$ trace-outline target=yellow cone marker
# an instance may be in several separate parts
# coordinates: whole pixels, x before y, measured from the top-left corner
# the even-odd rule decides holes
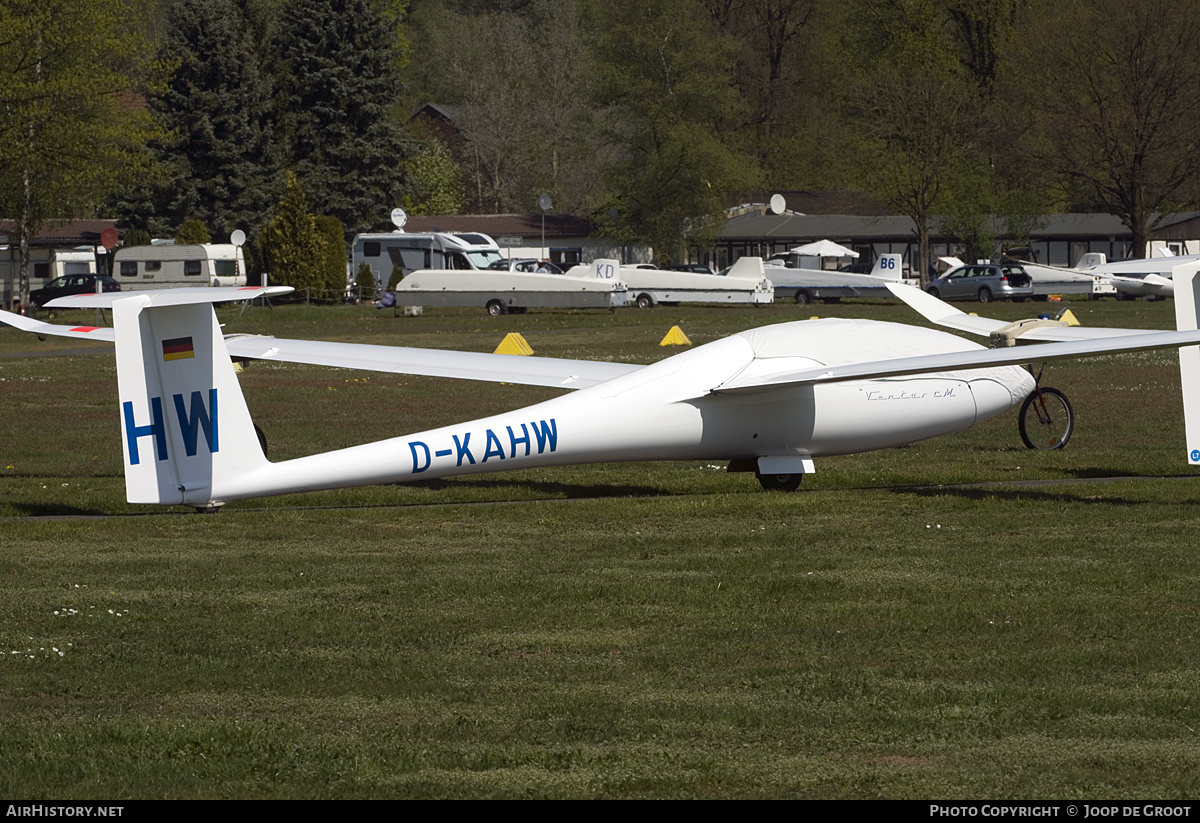
[[[690,340],[678,325],[672,327],[660,343],[660,346],[681,345],[692,345]]]
[[[1059,320],[1064,322],[1069,326],[1079,326],[1081,325],[1071,310],[1067,309],[1059,318]]]
[[[503,340],[495,350],[494,353],[502,354],[521,355],[532,355],[534,352],[522,335],[518,333],[508,333]]]

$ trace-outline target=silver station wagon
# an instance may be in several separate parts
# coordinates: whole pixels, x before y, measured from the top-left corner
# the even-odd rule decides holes
[[[930,281],[926,288],[927,293],[945,300],[966,299],[987,303],[995,299],[1010,299],[1019,302],[1034,295],[1031,278],[1019,264],[971,264],[952,269],[941,277]]]

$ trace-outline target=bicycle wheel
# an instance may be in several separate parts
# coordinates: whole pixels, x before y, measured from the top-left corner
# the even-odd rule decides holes
[[[1033,392],[1025,400],[1019,413],[1019,428],[1022,439],[1028,449],[1061,449],[1068,441],[1073,431],[1073,410],[1065,394],[1055,388],[1042,388]]]

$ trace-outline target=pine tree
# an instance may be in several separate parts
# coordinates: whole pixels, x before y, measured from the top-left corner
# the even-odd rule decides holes
[[[270,115],[272,99],[270,77],[260,69],[253,30],[233,0],[174,0],[169,17],[171,24],[159,59],[176,68],[166,91],[150,100],[151,109],[174,139],[158,147],[165,178],[140,202],[127,203],[122,210],[127,223],[146,224],[158,232],[191,218],[199,219],[224,238],[239,227],[255,235],[277,194],[278,161]]]
[[[291,285],[300,292],[322,295],[325,283],[326,240],[317,229],[315,219],[309,211],[308,200],[303,188],[294,174],[286,173],[285,192],[275,211],[275,215],[262,230],[259,241],[272,285]]]
[[[278,53],[281,71],[277,78],[281,118],[290,148],[290,166],[305,181],[315,212],[337,216],[351,235],[381,222],[413,187],[403,165],[415,152],[414,142],[391,117],[402,87],[398,66],[402,55],[398,23],[385,14],[379,0],[294,0],[282,7],[273,49]]]

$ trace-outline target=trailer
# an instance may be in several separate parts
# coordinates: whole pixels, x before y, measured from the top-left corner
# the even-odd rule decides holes
[[[766,266],[766,272],[774,287],[776,294],[785,298],[790,297],[800,304],[807,304],[820,300],[827,303],[836,303],[844,297],[892,297],[886,286],[887,282],[903,282],[919,286],[919,280],[903,278],[902,258],[901,254],[890,253],[879,256],[869,274],[803,267],[797,268],[779,264]]]
[[[120,284],[123,291],[204,286],[245,286],[247,281],[245,260],[241,246],[230,244],[208,244],[186,245],[162,244],[120,248],[114,256],[112,277]]]
[[[30,248],[29,291],[45,287],[58,278],[75,275],[90,275],[105,274],[98,265],[96,251],[93,247],[82,246],[73,248]],[[0,245],[0,305],[17,310],[18,304],[19,264],[16,247]]]
[[[723,274],[718,275],[628,266],[622,266],[618,260],[598,259],[588,266],[578,266],[568,271],[566,275],[589,276],[599,282],[624,283],[631,303],[645,309],[659,304],[672,305],[680,302],[771,304],[775,298],[772,284],[765,274],[762,259],[757,257],[743,257]]]
[[[404,277],[396,286],[394,293],[397,306],[482,306],[492,316],[523,313],[529,308],[541,307],[564,308],[615,308],[627,304],[626,284],[567,274],[544,274],[496,270],[420,269]]]

